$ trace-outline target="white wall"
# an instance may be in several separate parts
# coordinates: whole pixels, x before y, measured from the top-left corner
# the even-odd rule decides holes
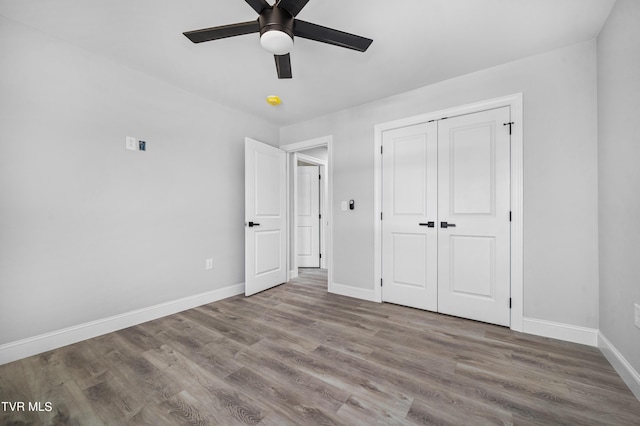
[[[244,196],[243,157],[245,136],[277,143],[278,128],[256,118],[207,101],[139,73],[107,61],[0,17],[0,183],[0,345],[102,318],[244,282]],[[124,151],[125,135],[147,140],[148,152]],[[215,270],[205,272],[205,258],[214,258]]]
[[[640,372],[640,329],[634,326],[633,302],[640,304],[640,221],[640,119],[640,3],[636,0],[618,0],[598,38],[598,70],[599,206],[600,278],[600,330],[637,372]],[[638,381],[636,391],[640,392],[640,381]]]
[[[374,124],[521,92],[524,97],[524,316],[596,329],[598,325],[597,161],[596,42],[590,41],[456,78],[281,129],[279,142],[286,144],[331,134],[334,138],[334,283],[372,290],[374,285],[373,232],[374,221],[373,186]],[[356,210],[340,212],[340,200],[356,199]]]

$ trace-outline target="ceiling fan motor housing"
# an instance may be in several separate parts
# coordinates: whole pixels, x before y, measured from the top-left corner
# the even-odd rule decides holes
[[[260,14],[258,19],[260,27],[260,35],[263,36],[266,32],[274,30],[283,32],[290,36],[293,40],[294,34],[293,30],[294,22],[294,18],[289,12],[276,6],[264,9]]]
[[[276,6],[265,9],[261,12],[258,19],[260,28],[260,42],[263,48],[275,55],[279,56],[288,54],[293,46],[293,34],[294,18],[289,12]]]

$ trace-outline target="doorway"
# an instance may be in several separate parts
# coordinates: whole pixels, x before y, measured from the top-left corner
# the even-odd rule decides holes
[[[327,270],[328,291],[331,291],[332,279],[331,267],[332,263],[332,205],[331,198],[332,188],[331,184],[332,172],[332,136],[318,138],[286,145],[279,147],[287,153],[287,188],[289,220],[287,228],[289,232],[287,258],[289,279],[296,278],[300,267],[313,267]],[[318,183],[318,216],[307,215],[309,221],[315,221],[318,233],[300,219],[300,207],[298,201],[301,184],[312,185],[312,174],[308,174],[304,182],[300,181],[298,172],[299,164],[303,167],[316,167],[317,175],[313,175]],[[309,257],[311,263],[301,262],[299,255],[307,253],[314,255]],[[311,250],[317,247],[317,256],[313,261],[315,255]],[[317,239],[310,238],[311,235],[317,235]]]
[[[317,268],[322,268],[322,244],[325,238],[323,234],[323,207],[325,203],[322,176],[325,172],[325,165],[317,162],[315,158],[306,156],[301,152],[296,155],[297,163],[295,199],[297,240],[296,251],[298,267]]]

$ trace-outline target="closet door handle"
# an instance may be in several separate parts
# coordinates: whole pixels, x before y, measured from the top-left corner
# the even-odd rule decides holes
[[[434,228],[435,227],[435,223],[432,221],[430,221],[426,223],[419,223],[419,226],[426,226],[430,228]]]
[[[259,223],[255,223],[250,221],[249,223],[248,221],[248,225],[249,227],[260,226],[260,224]]]
[[[446,222],[440,222],[440,226],[441,228],[456,227],[456,224],[454,224]]]

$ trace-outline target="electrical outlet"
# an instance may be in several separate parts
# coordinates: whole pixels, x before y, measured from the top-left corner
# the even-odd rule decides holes
[[[634,322],[636,327],[640,328],[640,304],[636,303],[634,303],[635,322],[634,320]]]
[[[213,269],[213,259],[206,259],[206,270],[210,270]]]

